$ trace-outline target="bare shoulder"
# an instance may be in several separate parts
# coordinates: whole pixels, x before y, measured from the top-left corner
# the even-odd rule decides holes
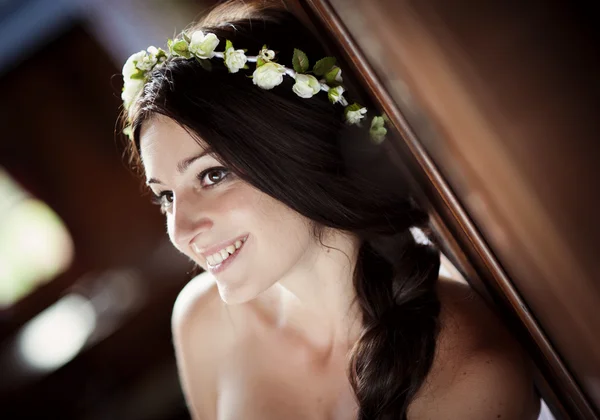
[[[204,318],[204,320],[209,321],[211,317],[202,317],[203,313],[213,311],[217,309],[218,291],[214,277],[207,272],[203,272],[188,282],[183,288],[178,295],[173,308],[172,317],[172,327],[174,332],[179,332],[188,327],[195,320]]]
[[[468,353],[480,351],[484,347],[496,347],[504,345],[516,351],[518,347],[512,336],[498,317],[477,293],[466,283],[445,277],[440,277],[437,286],[437,290],[441,305],[439,348],[447,352],[458,351]]]
[[[426,381],[409,410],[409,419],[501,419],[536,420],[539,409],[539,399],[535,393],[532,379],[530,362],[522,349],[497,316],[468,284],[442,277],[438,283],[438,294],[441,303],[440,330],[434,362]]]
[[[214,278],[210,273],[204,272],[193,279],[182,289],[177,298],[173,309],[172,320],[172,329],[175,352],[180,379],[186,400],[193,418],[215,418],[216,412],[218,365],[219,356],[224,350],[226,343],[224,339],[223,322],[224,303],[221,301]]]

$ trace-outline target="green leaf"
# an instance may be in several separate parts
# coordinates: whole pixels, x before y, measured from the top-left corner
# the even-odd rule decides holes
[[[196,58],[196,59],[199,63],[205,70],[209,72],[212,71],[212,63],[207,59],[202,59]]]
[[[127,136],[131,140],[133,141],[134,140],[133,129],[131,125],[127,125],[123,130],[123,134]]]
[[[353,111],[357,111],[361,109],[363,107],[357,103],[353,103],[353,104],[348,106],[345,108],[345,112]]]
[[[189,52],[188,45],[187,41],[183,40],[175,40],[172,45],[172,50],[174,54],[185,57],[186,58],[191,58],[191,53]]]
[[[322,76],[329,72],[336,63],[336,58],[334,57],[326,57],[322,59],[318,61],[317,61],[313,68],[314,74],[318,76]]]
[[[175,52],[176,51],[180,51],[187,50],[189,45],[187,41],[181,39],[177,39],[173,41],[172,46]]]
[[[257,58],[256,65],[257,68],[260,67],[265,64],[265,61],[261,58]]]
[[[262,48],[263,49],[268,49],[268,48],[266,44],[264,44]]]
[[[336,80],[335,79],[338,74],[341,70],[338,66],[334,66],[326,72],[325,77],[326,82],[330,85],[335,86],[337,86],[341,84],[341,83]]]
[[[309,66],[309,62],[308,58],[305,53],[298,49],[294,49],[294,52],[292,62],[294,70],[298,73],[304,73],[308,70]]]
[[[158,48],[158,53],[156,55],[157,59],[160,60],[160,58],[167,58],[166,50],[165,52],[162,48]]]
[[[227,39],[226,41],[225,52],[230,48],[233,48],[232,42],[231,41]]]
[[[191,38],[187,33],[183,33],[183,38],[188,44],[191,43]]]
[[[130,78],[136,80],[144,80],[146,76],[146,73],[143,71],[139,69],[136,69],[136,72],[132,74]]]

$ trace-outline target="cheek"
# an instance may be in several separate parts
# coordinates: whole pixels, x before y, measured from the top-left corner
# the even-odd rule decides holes
[[[261,249],[265,251],[263,261],[268,261],[272,268],[285,269],[288,265],[293,264],[303,257],[313,242],[312,231],[308,220],[297,212],[269,197],[261,200],[256,212],[258,219],[257,223],[260,235],[259,239],[262,243]]]
[[[257,251],[261,256],[261,260],[271,260],[271,264],[281,261],[295,258],[299,252],[303,252],[312,237],[312,233],[306,218],[268,195],[244,183],[239,183],[237,187],[221,197],[220,208],[224,217],[223,221],[230,224],[236,234],[247,231],[257,239],[259,245]]]

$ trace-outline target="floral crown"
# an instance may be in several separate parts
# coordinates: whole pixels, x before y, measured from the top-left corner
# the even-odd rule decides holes
[[[220,42],[215,34],[197,30],[190,35],[184,34],[181,39],[168,40],[168,52],[152,46],[130,56],[124,65],[123,70],[124,85],[121,97],[127,112],[139,95],[153,70],[167,61],[167,57],[182,57],[188,59],[195,59],[207,70],[211,69],[210,59],[216,57],[223,60],[230,73],[236,73],[241,69],[249,69],[247,63],[256,63],[256,67],[251,77],[254,84],[267,91],[282,83],[284,74],[296,80],[292,89],[300,98],[310,98],[321,91],[327,92],[329,100],[332,104],[339,104],[345,107],[344,114],[346,124],[361,126],[368,109],[355,102],[350,105],[344,95],[345,89],[342,84],[341,69],[337,66],[335,57],[326,57],[316,62],[311,71],[307,54],[295,48],[292,61],[293,70],[275,61],[276,53],[265,45],[256,56],[247,56],[245,49],[234,49],[232,42],[226,39],[225,52],[214,51]],[[385,125],[386,118],[382,116],[373,116],[370,126],[370,138],[377,144],[382,142],[387,132]],[[132,127],[128,125],[123,132],[133,140]]]

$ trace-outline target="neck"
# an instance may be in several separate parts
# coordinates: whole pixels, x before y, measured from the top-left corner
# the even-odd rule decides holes
[[[323,241],[326,247],[317,243],[305,256],[295,269],[273,286],[269,292],[276,327],[299,335],[308,346],[316,351],[329,353],[333,350],[347,351],[357,339],[362,326],[359,309],[357,303],[353,303],[356,295],[353,283],[353,274],[360,245],[358,239],[338,231],[331,231]]]

